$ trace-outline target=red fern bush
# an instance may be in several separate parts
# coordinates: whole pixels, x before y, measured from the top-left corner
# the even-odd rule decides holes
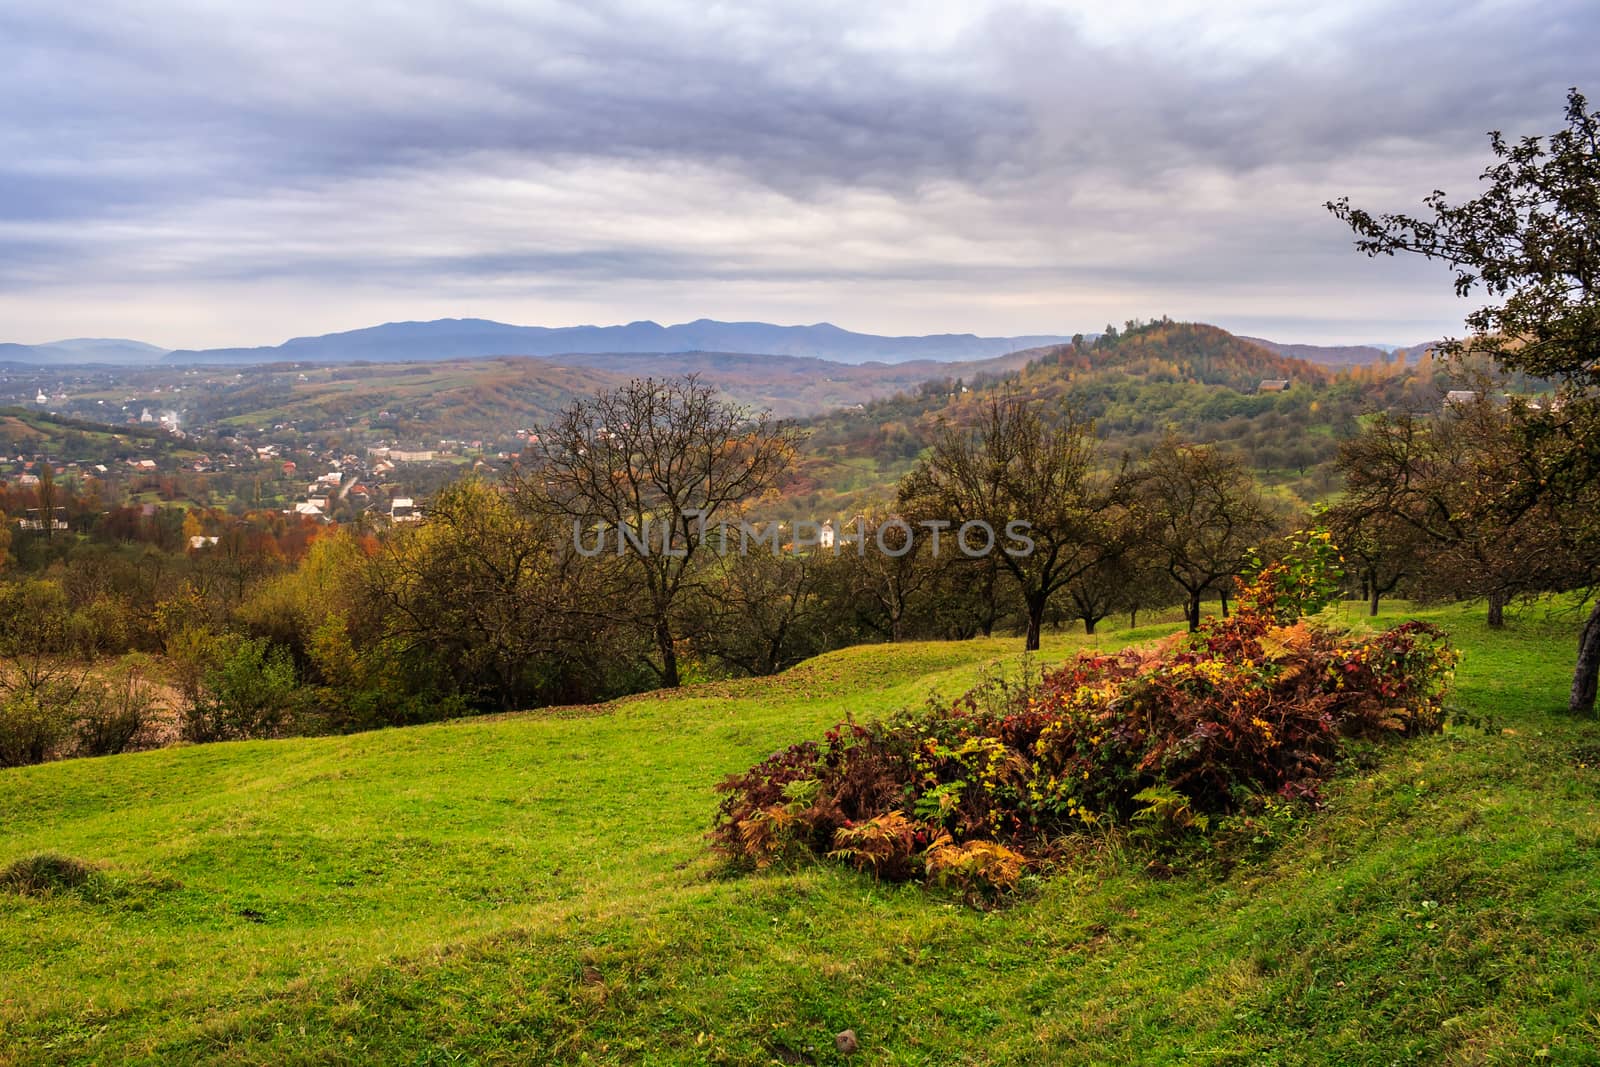
[[[1424,622],[1409,622],[1380,633],[1361,636],[1289,620],[1276,594],[1283,577],[1270,566],[1242,594],[1240,612],[1159,646],[1110,654],[1082,654],[1026,690],[1009,690],[1001,702],[969,694],[951,706],[899,714],[874,723],[841,723],[818,740],[795,744],[720,784],[721,800],[712,836],[716,849],[736,860],[762,865],[787,855],[834,858],[885,879],[957,880],[970,898],[1015,880],[1024,863],[1048,854],[1060,837],[1095,826],[1183,814],[1182,826],[1204,828],[1209,817],[1233,813],[1265,796],[1315,801],[1346,740],[1415,735],[1440,728],[1440,698],[1456,659],[1443,632]]]

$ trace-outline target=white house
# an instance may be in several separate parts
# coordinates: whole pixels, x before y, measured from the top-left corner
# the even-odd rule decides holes
[[[396,497],[391,502],[388,514],[392,522],[399,523],[414,523],[422,521],[423,515],[422,510],[411,497]]]
[[[24,517],[18,519],[18,527],[23,530],[41,532],[45,530],[44,512],[37,508],[28,508]],[[54,531],[67,531],[69,527],[64,506],[51,509],[53,517],[49,528]]]

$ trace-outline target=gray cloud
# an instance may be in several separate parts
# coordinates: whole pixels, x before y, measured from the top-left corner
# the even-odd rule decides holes
[[[361,323],[300,320],[332,290],[393,289],[391,318],[409,316],[419,291],[445,295],[497,317],[692,317],[744,297],[743,318],[782,313],[888,330],[1065,330],[1134,314],[1240,315],[1254,286],[1255,320],[1330,336],[1400,323],[1452,324],[1429,270],[1361,262],[1318,204],[1345,191],[1379,207],[1402,208],[1436,185],[1465,190],[1482,162],[1485,130],[1544,131],[1556,124],[1565,88],[1600,72],[1591,53],[1600,18],[1586,2],[1370,5],[1318,12],[1266,3],[1221,12],[1179,2],[1121,14],[1040,4],[871,6],[836,3],[735,5],[451,3],[340,5],[109,0],[76,6],[15,0],[0,11],[0,317],[35,332],[88,333],[81,308],[93,306],[95,332],[161,314],[182,344],[269,342],[277,336],[214,335],[215,314],[192,314],[185,301],[238,306],[240,327],[261,321],[262,284],[270,282],[286,334]],[[301,304],[293,295],[296,279],[320,295]]]

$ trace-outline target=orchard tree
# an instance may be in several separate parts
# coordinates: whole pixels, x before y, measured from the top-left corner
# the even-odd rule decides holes
[[[1346,500],[1328,510],[1326,520],[1336,542],[1346,557],[1347,563],[1359,581],[1370,616],[1378,616],[1381,598],[1396,592],[1404,581],[1417,579],[1424,565],[1423,552],[1424,539],[1415,528],[1385,509],[1365,507],[1357,500]]]
[[[1499,503],[1508,524],[1543,506],[1547,517],[1575,523],[1556,532],[1588,561],[1600,561],[1600,517],[1588,511],[1600,473],[1600,200],[1600,112],[1591,112],[1583,95],[1575,88],[1568,95],[1565,127],[1548,136],[1526,136],[1510,142],[1497,131],[1489,135],[1494,161],[1481,174],[1485,189],[1476,197],[1453,205],[1442,190],[1425,197],[1427,215],[1372,214],[1341,199],[1326,206],[1355,232],[1357,248],[1370,256],[1409,253],[1444,262],[1454,270],[1458,296],[1485,295],[1490,301],[1464,318],[1472,337],[1445,343],[1446,354],[1483,353],[1506,369],[1558,382],[1562,406],[1525,421],[1528,478],[1521,480]],[[1597,599],[1582,628],[1569,705],[1574,712],[1593,712],[1600,671],[1600,603]],[[1592,562],[1581,584],[1592,586],[1600,579],[1600,562]]]
[[[775,553],[759,549],[752,552],[733,552],[712,556],[694,610],[699,622],[692,629],[694,645],[703,654],[744,673],[755,676],[772,675],[828,647],[835,620],[830,618],[822,592],[835,559],[823,550],[800,553]]]
[[[766,413],[752,414],[719,398],[715,390],[692,375],[664,381],[643,379],[571,404],[552,424],[541,428],[523,466],[510,476],[514,494],[523,506],[566,523],[573,540],[584,538],[590,549],[624,560],[628,585],[606,600],[615,614],[648,632],[657,652],[651,665],[663,687],[676,688],[680,680],[677,646],[684,617],[682,595],[693,588],[703,546],[721,518],[737,518],[738,506],[773,489],[790,464],[799,433]]]
[[[1445,342],[1440,350],[1453,355],[1469,350],[1490,355],[1503,367],[1591,388],[1600,385],[1600,163],[1600,112],[1589,113],[1584,96],[1575,89],[1569,91],[1565,128],[1548,137],[1528,136],[1509,143],[1498,130],[1489,135],[1495,161],[1480,176],[1489,187],[1476,198],[1452,206],[1438,189],[1424,199],[1432,218],[1395,214],[1373,215],[1341,199],[1325,206],[1357,234],[1356,248],[1370,256],[1409,253],[1445,262],[1455,271],[1455,292],[1464,298],[1480,290],[1495,301],[1465,316],[1472,338]]]
[[[861,625],[895,643],[905,638],[908,628],[923,615],[941,576],[939,561],[934,555],[932,532],[897,515],[885,515],[870,511],[862,516],[858,529],[861,542],[842,551],[838,557]]]
[[[1140,592],[1148,583],[1142,572],[1148,567],[1143,558],[1145,537],[1134,510],[1119,503],[1109,508],[1101,518],[1102,548],[1094,565],[1080,573],[1065,589],[1071,617],[1083,621],[1086,634],[1093,635],[1098,624],[1116,611],[1127,610],[1135,618],[1140,605]]]
[[[1252,476],[1238,460],[1210,446],[1187,444],[1170,437],[1161,443],[1130,479],[1138,525],[1145,533],[1147,550],[1185,595],[1185,616],[1191,632],[1199,628],[1202,598],[1210,591],[1225,597],[1229,583],[1249,565],[1254,547],[1275,531],[1275,518],[1261,496]]]
[[[994,537],[989,553],[1014,578],[1027,612],[1026,650],[1038,650],[1046,612],[1053,596],[1098,562],[1107,545],[1102,525],[1111,487],[1095,470],[1093,428],[1068,410],[1057,425],[1047,424],[1035,406],[1018,397],[995,397],[982,409],[976,425],[969,429],[947,424],[936,438],[930,455],[902,481],[899,491],[901,510],[909,515],[949,523],[944,550],[966,524],[985,524]],[[1007,534],[1011,523],[1027,523],[1031,551]]]
[[[1524,413],[1482,400],[1454,406],[1436,417],[1379,416],[1362,435],[1342,444],[1339,463],[1346,480],[1347,496],[1338,509],[1349,548],[1375,564],[1380,554],[1390,568],[1403,566],[1404,557],[1412,555],[1431,597],[1486,597],[1490,628],[1502,627],[1504,607],[1517,596],[1564,587],[1572,580],[1573,560],[1548,537],[1553,498],[1528,508],[1513,506],[1531,476],[1533,455],[1524,446]],[[1365,547],[1368,540],[1382,540],[1381,547]]]
[[[495,486],[470,477],[447,487],[432,500],[426,524],[396,530],[363,570],[364,595],[372,600],[385,635],[408,660],[435,663],[450,674],[456,689],[477,704],[511,710],[550,697],[539,685],[561,677],[589,650],[607,642],[587,614],[594,600],[593,573],[579,566],[569,538],[551,518],[522,514]]]

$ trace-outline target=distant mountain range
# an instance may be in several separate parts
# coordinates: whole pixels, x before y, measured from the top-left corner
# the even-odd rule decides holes
[[[169,350],[134,340],[79,338],[36,345],[0,344],[0,361],[45,365],[99,363],[263,364],[285,362],[324,363],[443,361],[498,356],[569,357],[565,362],[598,365],[595,357],[664,354],[742,353],[813,358],[843,364],[977,361],[1068,341],[1065,335],[990,337],[962,334],[893,337],[854,332],[826,323],[804,326],[783,326],[757,322],[723,322],[706,319],[666,327],[649,320],[616,326],[539,327],[511,325],[483,319],[442,319],[423,322],[398,322],[332,334],[294,338],[277,346]],[[1396,345],[1323,346],[1285,343],[1246,337],[1276,353],[1329,367],[1353,366],[1385,360]]]
[[[893,337],[856,333],[825,323],[808,326],[780,326],[757,322],[729,323],[704,319],[667,327],[647,320],[618,326],[538,327],[517,326],[479,319],[445,319],[425,322],[390,323],[341,333],[293,339],[278,346],[174,351],[164,358],[175,363],[221,363],[411,361],[518,355],[550,357],[574,354],[714,351],[814,357],[842,363],[975,360],[1069,339],[1058,335],[986,338],[970,334]]]
[[[13,362],[43,365],[96,363],[105,364],[138,364],[155,362],[168,353],[168,349],[134,340],[115,338],[77,338],[34,345],[0,343],[0,362]]]

